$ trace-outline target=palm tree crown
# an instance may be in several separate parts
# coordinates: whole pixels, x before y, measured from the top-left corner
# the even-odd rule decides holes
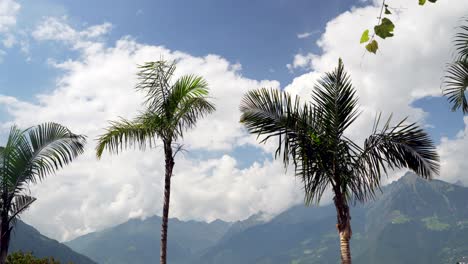
[[[187,75],[180,78],[172,85],[169,84],[175,70],[175,64],[162,61],[144,63],[140,68],[139,77],[139,83],[135,89],[142,91],[146,94],[145,107],[145,111],[132,120],[122,119],[118,121],[111,122],[105,134],[100,137],[96,150],[97,156],[99,159],[105,149],[117,153],[124,148],[137,144],[143,150],[148,146],[150,147],[154,145],[156,139],[160,139],[165,142],[173,143],[183,136],[184,131],[194,127],[198,119],[201,118],[215,110],[214,105],[208,101],[207,97],[209,92],[207,82],[201,77],[191,75]]]
[[[55,123],[45,123],[25,130],[21,130],[15,126],[11,128],[5,147],[0,147],[0,182],[1,186],[0,209],[1,228],[0,251],[0,263],[4,263],[8,249],[10,234],[12,227],[10,225],[16,218],[21,213],[29,207],[36,199],[30,196],[28,190],[28,184],[37,182],[45,178],[47,175],[52,174],[70,162],[79,155],[83,153],[86,140],[84,136],[73,134],[70,130],[63,126]]]
[[[395,126],[390,127],[391,117],[380,127],[380,114],[376,119],[372,133],[365,141],[363,146],[359,146],[345,135],[345,131],[359,116],[357,95],[345,70],[341,59],[337,68],[320,79],[314,89],[311,103],[301,103],[299,97],[292,98],[285,92],[275,89],[261,89],[248,92],[243,99],[240,108],[242,113],[241,121],[250,133],[262,136],[262,143],[274,137],[279,140],[276,155],[282,157],[285,165],[294,164],[295,174],[303,180],[306,203],[319,202],[324,192],[329,189],[334,193],[334,200],[338,216],[338,231],[347,239],[351,238],[349,207],[350,200],[364,201],[375,196],[375,191],[380,187],[382,174],[386,174],[388,168],[409,168],[424,178],[431,179],[439,170],[438,156],[433,143],[428,135],[414,123],[407,123],[404,119]],[[350,263],[350,256],[344,256],[342,251],[343,263]]]

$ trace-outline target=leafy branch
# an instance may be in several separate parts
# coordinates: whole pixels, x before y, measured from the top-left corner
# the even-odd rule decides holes
[[[385,39],[394,36],[394,32],[395,26],[391,19],[387,16],[392,15],[391,8],[386,2],[388,0],[383,0],[382,3],[379,16],[377,17],[378,23],[374,26],[372,35],[370,35],[370,30],[366,29],[362,34],[360,40],[360,44],[366,43],[365,47],[367,51],[376,54],[377,50],[379,49],[379,45],[377,39],[376,41],[376,36],[380,37],[381,39]],[[428,1],[434,3],[438,0],[418,0],[420,6],[424,5]]]

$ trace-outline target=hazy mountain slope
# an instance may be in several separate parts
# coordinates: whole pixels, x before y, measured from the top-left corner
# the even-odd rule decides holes
[[[31,252],[38,257],[49,257],[51,256],[63,263],[73,262],[75,264],[91,264],[96,263],[87,257],[75,252],[67,246],[40,234],[37,230],[21,221],[17,221],[14,229],[13,230],[12,239],[10,247],[10,252],[20,251],[27,252]]]
[[[89,234],[65,243],[75,250],[90,257],[101,264],[111,263],[115,264],[124,263],[153,263],[159,259],[161,218],[156,216],[143,220],[138,220],[134,219],[112,228],[99,232]],[[186,222],[175,219],[170,219],[169,225],[168,258],[170,263],[186,263],[199,252],[214,245],[226,232],[231,224],[219,220],[210,223],[191,221]]]
[[[426,181],[408,173],[406,176],[384,188],[382,193],[375,201],[351,209],[352,217],[353,237],[351,241],[352,253],[356,263],[370,264],[375,263],[387,264],[394,263],[453,263],[468,255],[468,207],[466,201],[468,197],[468,188],[436,180]],[[334,208],[330,206],[319,208],[308,208],[297,206],[274,218],[271,222],[248,229],[215,246],[205,253],[196,263],[264,263],[272,264],[295,263],[339,263],[338,239],[335,226],[336,220]]]
[[[354,262],[362,264],[419,263],[454,263],[468,255],[468,188],[436,180],[426,181],[408,173],[405,177],[383,188],[383,193],[378,195],[374,201],[351,208],[353,234],[351,245]],[[291,208],[267,222],[263,221],[261,215],[255,215],[244,221],[229,223],[218,221],[209,224],[191,221],[187,222],[171,219],[169,231],[169,259],[171,264],[281,264],[288,263],[293,264],[312,263],[335,264],[339,262],[339,241],[336,229],[336,211],[332,205],[320,207],[307,207],[300,205]],[[113,228],[81,237],[66,244],[77,251],[87,255],[102,264],[111,263],[151,263],[159,259],[159,241],[160,217],[154,217],[143,221],[133,220]]]

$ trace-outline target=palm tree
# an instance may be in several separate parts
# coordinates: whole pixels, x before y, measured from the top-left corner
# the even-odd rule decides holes
[[[452,111],[455,111],[461,108],[462,112],[467,115],[468,111],[468,102],[465,93],[468,87],[468,25],[461,25],[458,32],[453,40],[456,53],[454,60],[452,63],[447,64],[446,73],[443,79],[443,93],[452,105]]]
[[[182,138],[185,131],[195,126],[198,119],[214,111],[214,105],[207,100],[209,91],[207,82],[203,78],[192,75],[183,76],[177,80],[171,86],[170,81],[175,69],[175,64],[163,61],[147,62],[139,69],[139,82],[136,89],[146,93],[146,110],[132,120],[122,119],[111,123],[105,134],[101,135],[96,149],[97,157],[100,158],[105,149],[111,152],[118,153],[121,149],[137,145],[143,151],[147,146],[152,147],[157,139],[162,140],[165,157],[165,174],[164,199],[161,234],[160,263],[166,264],[168,218],[169,210],[171,178],[175,162],[174,158],[181,148],[177,141]]]
[[[25,130],[21,130],[15,126],[11,128],[5,147],[0,147],[0,182],[1,186],[0,209],[0,216],[1,224],[0,231],[1,235],[0,242],[0,264],[4,264],[8,253],[11,232],[13,228],[13,224],[18,215],[25,211],[36,199],[30,196],[28,189],[28,184],[37,182],[44,179],[47,175],[52,174],[70,162],[84,151],[84,145],[86,141],[84,136],[74,134],[68,129],[60,124],[52,123],[46,123],[29,128]]]
[[[242,114],[240,119],[250,133],[255,134],[260,138],[262,143],[274,138],[279,141],[275,157],[281,156],[285,166],[294,165],[296,176],[300,177],[304,185],[306,204],[319,203],[325,190],[331,190],[334,195],[333,201],[337,212],[337,227],[340,238],[341,263],[351,263],[351,256],[349,244],[352,235],[349,203],[357,201],[364,202],[374,197],[381,184],[381,175],[387,173],[387,169],[408,168],[414,171],[423,178],[430,179],[439,171],[439,158],[433,143],[427,134],[414,123],[409,124],[404,120],[391,128],[391,117],[380,127],[380,114],[376,119],[371,135],[365,140],[362,148],[345,135],[345,131],[358,117],[358,99],[349,77],[344,70],[341,59],[337,68],[320,79],[314,89],[311,103],[301,103],[299,97],[292,98],[285,92],[274,89],[261,89],[248,92],[243,98],[240,108]]]

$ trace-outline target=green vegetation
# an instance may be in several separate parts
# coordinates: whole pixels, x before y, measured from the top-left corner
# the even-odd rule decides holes
[[[394,32],[395,26],[389,16],[393,14],[392,10],[396,10],[388,5],[386,0],[383,0],[378,18],[378,23],[374,26],[372,35],[370,35],[370,30],[366,29],[362,34],[360,40],[360,44],[366,43],[365,47],[367,51],[376,54],[379,47],[378,43],[376,39],[375,40],[376,36],[380,37],[381,39],[385,39],[394,36]],[[426,4],[426,0],[418,0],[420,5],[422,6]],[[437,0],[427,0],[432,3],[438,2]]]
[[[415,123],[409,124],[403,120],[391,127],[391,116],[380,128],[380,114],[376,119],[372,133],[364,142],[364,146],[360,147],[344,135],[346,129],[355,122],[359,115],[356,92],[340,58],[337,68],[333,72],[327,73],[318,81],[313,92],[311,103],[301,103],[300,97],[292,98],[285,92],[273,89],[262,89],[249,92],[244,96],[240,108],[242,113],[241,120],[250,133],[257,135],[263,143],[273,138],[279,142],[276,152],[276,157],[281,156],[285,166],[294,165],[296,176],[300,178],[304,185],[306,204],[318,203],[326,189],[332,190],[334,203],[337,213],[337,227],[340,238],[342,264],[351,263],[351,255],[349,241],[352,235],[349,203],[353,200],[363,202],[375,197],[375,192],[380,186],[382,173],[386,173],[386,168],[408,168],[424,178],[431,179],[439,170],[439,158],[434,145],[428,134]]]
[[[425,224],[426,228],[427,228],[434,231],[442,231],[446,230],[450,228],[450,225],[446,223],[441,222],[436,215],[431,217],[427,217],[422,219],[422,220]]]
[[[400,212],[399,210],[396,210],[392,212],[392,215],[394,215],[393,219],[391,221],[392,224],[403,224],[409,222],[411,219],[405,215]]]
[[[443,82],[443,92],[444,94],[452,105],[452,112],[461,109],[464,114],[468,114],[468,101],[465,93],[468,86],[468,20],[465,20],[463,24],[458,28],[458,32],[453,40],[456,52],[453,62],[449,63],[446,68],[446,73]]]
[[[1,189],[0,201],[1,207],[0,216],[1,220],[0,259],[0,264],[5,263],[8,253],[13,223],[19,215],[27,209],[37,199],[30,196],[28,185],[39,181],[54,173],[59,169],[68,164],[84,151],[84,145],[86,141],[84,136],[74,134],[67,128],[61,125],[54,123],[45,123],[25,130],[21,130],[14,125],[11,129],[5,146],[0,148],[0,171]]]
[[[52,257],[46,258],[37,258],[30,253],[16,252],[11,254],[7,256],[6,264],[60,264],[60,262],[56,260]],[[74,264],[71,262],[67,263],[70,264]]]
[[[165,160],[165,175],[164,198],[161,238],[160,263],[165,264],[167,260],[167,235],[171,179],[175,163],[174,159],[176,155],[183,147],[176,142],[183,137],[185,131],[194,127],[199,119],[215,110],[214,105],[208,101],[209,90],[207,82],[201,77],[190,75],[181,77],[172,84],[170,82],[176,68],[175,63],[168,63],[164,61],[146,62],[140,69],[138,74],[139,82],[136,89],[145,93],[146,97],[145,104],[146,110],[133,120],[123,119],[111,122],[105,134],[100,136],[96,150],[97,157],[100,158],[105,150],[116,153],[123,148],[127,148],[136,145],[143,150],[154,145],[157,140],[163,141]]]

